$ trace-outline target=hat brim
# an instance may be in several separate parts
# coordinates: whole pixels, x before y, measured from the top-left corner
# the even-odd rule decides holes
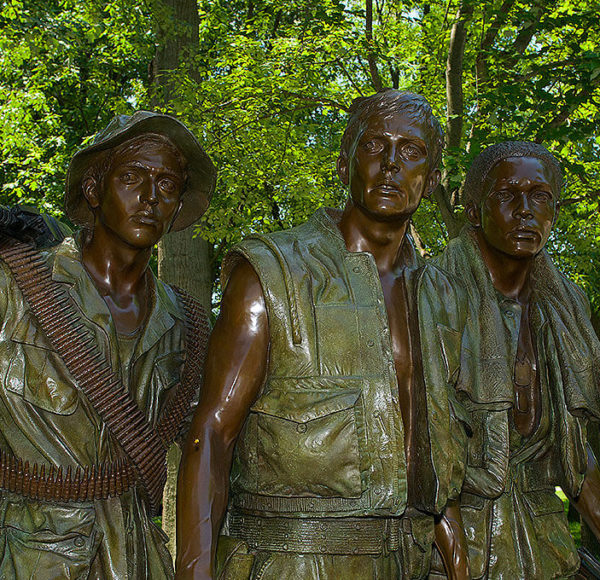
[[[65,197],[65,212],[72,222],[83,227],[92,227],[94,216],[82,191],[82,178],[98,153],[111,149],[131,139],[147,133],[162,134],[175,144],[187,161],[187,182],[182,197],[182,206],[170,229],[175,232],[184,229],[197,221],[208,208],[216,184],[216,168],[209,157],[186,126],[172,116],[145,111],[137,111],[122,128],[116,130],[109,136],[78,151],[71,160],[67,174]]]

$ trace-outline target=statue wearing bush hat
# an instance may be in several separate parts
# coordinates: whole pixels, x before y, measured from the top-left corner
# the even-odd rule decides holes
[[[208,329],[206,313],[192,297],[157,280],[148,266],[154,245],[170,230],[182,230],[196,221],[207,209],[215,182],[215,167],[188,128],[170,116],[143,111],[117,117],[72,159],[67,176],[65,207],[68,218],[82,229],[76,237],[68,237],[59,245],[44,251],[0,233],[0,362],[2,381],[0,392],[0,499],[2,546],[0,578],[79,578],[160,579],[173,577],[171,558],[165,546],[166,537],[151,521],[159,509],[166,474],[165,453],[171,442],[182,433],[198,384]]]

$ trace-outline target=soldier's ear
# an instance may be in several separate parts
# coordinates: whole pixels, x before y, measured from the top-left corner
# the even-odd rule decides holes
[[[465,212],[468,220],[473,226],[478,227],[481,225],[481,213],[480,209],[477,205],[472,202],[468,202],[465,208]]]
[[[348,160],[346,156],[340,155],[337,160],[336,165],[338,175],[343,184],[347,186],[349,183],[349,171]]]
[[[427,185],[424,193],[424,197],[430,197],[435,189],[436,189],[440,182],[441,177],[441,173],[439,169],[436,169],[430,173],[427,181]]]
[[[94,177],[88,176],[83,179],[82,184],[82,188],[83,194],[87,201],[90,208],[94,209],[98,207],[100,202],[99,200],[98,187],[97,181]]]

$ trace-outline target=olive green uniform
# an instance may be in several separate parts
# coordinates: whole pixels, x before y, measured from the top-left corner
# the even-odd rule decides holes
[[[410,311],[415,403],[418,418],[413,453],[420,460],[407,467],[398,388],[386,310],[378,272],[371,253],[348,251],[334,219],[340,215],[322,208],[303,226],[265,236],[251,237],[235,248],[223,265],[224,285],[237,259],[249,260],[261,282],[269,320],[270,338],[269,364],[266,381],[250,412],[236,446],[231,477],[230,508],[218,552],[218,576],[224,578],[383,579],[424,577],[428,570],[433,534],[433,517],[460,491],[464,467],[465,431],[454,395],[464,319],[460,292],[449,278],[436,268],[420,265],[410,242],[404,246],[406,269],[404,275]]]
[[[133,580],[173,578],[171,558],[165,546],[166,536],[150,520],[138,489],[132,488],[120,496],[91,502],[37,502],[9,492],[0,492],[0,576],[3,580],[38,578],[92,578]],[[0,392],[0,448],[32,463],[78,468],[123,458],[123,452],[86,398],[77,388],[62,361],[53,350],[29,310],[7,267],[0,261],[0,366],[2,381]],[[82,265],[79,247],[68,237],[61,245],[44,253],[55,281],[65,285],[81,312],[83,321],[96,337],[97,343],[151,424],[156,423],[171,387],[178,382],[183,360],[183,315],[170,288],[154,279],[152,310],[134,345],[132,340],[119,341],[108,308]],[[119,343],[125,351],[134,355],[121,358]]]
[[[555,487],[560,486],[575,498],[579,493],[586,468],[586,427],[588,418],[600,419],[598,392],[598,369],[600,346],[590,325],[588,303],[581,290],[558,272],[545,251],[535,259],[531,275],[530,323],[536,351],[541,392],[540,424],[530,437],[522,437],[513,425],[513,373],[520,326],[521,306],[495,290],[474,238],[468,229],[449,244],[439,261],[440,266],[462,279],[468,290],[471,309],[461,367],[460,395],[470,412],[473,436],[469,441],[468,462],[461,502],[473,578],[541,580],[572,577],[579,567],[579,561],[561,501],[555,494]]]

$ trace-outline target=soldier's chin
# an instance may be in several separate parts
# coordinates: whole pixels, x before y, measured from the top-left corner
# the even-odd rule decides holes
[[[127,242],[131,247],[140,250],[150,248],[157,244],[161,236],[155,231],[149,232],[151,231],[138,230],[134,235],[130,236]]]
[[[416,210],[418,206],[414,207],[410,207],[406,199],[396,198],[388,203],[369,204],[365,209],[368,214],[375,220],[380,221],[392,222],[404,219],[404,218],[413,214]]]
[[[507,253],[511,256],[515,258],[527,259],[536,256],[543,249],[543,245],[540,245],[538,241],[534,242],[518,242],[513,245]]]

